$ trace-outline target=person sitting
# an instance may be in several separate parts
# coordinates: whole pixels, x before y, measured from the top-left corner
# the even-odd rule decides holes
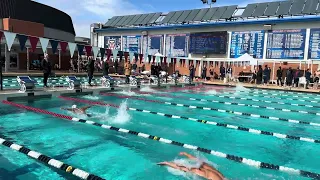
[[[158,163],[158,165],[171,167],[172,168],[182,171],[191,173],[199,176],[204,178],[208,180],[223,180],[224,178],[224,177],[220,172],[210,165],[206,163],[201,161],[195,157],[185,152],[181,152],[179,155],[185,156],[191,160],[202,163],[200,165],[200,166],[188,168],[186,166],[180,165],[176,163],[172,162],[162,162]]]

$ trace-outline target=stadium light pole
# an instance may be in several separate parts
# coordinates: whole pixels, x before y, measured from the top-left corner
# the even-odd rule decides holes
[[[212,4],[216,3],[216,0],[201,0],[203,4],[208,4],[210,7],[211,9],[212,5]]]

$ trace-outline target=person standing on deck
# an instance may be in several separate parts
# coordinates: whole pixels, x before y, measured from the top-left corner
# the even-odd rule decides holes
[[[189,78],[190,83],[193,82],[194,75],[195,73],[195,69],[193,64],[191,64],[189,68],[190,73],[189,71],[190,75],[189,73],[190,76],[190,80]]]
[[[282,70],[280,66],[279,69],[277,71],[277,84],[278,86],[282,86],[282,77],[283,73],[282,75]]]
[[[89,57],[88,60],[89,60],[88,63],[88,67],[87,68],[88,72],[88,76],[89,80],[88,79],[89,86],[93,86],[91,84],[92,77],[93,79],[94,67],[94,61],[92,57]]]
[[[262,82],[263,72],[261,64],[260,66],[259,64],[258,69],[257,75],[256,84],[261,84]]]
[[[269,66],[265,65],[265,69],[263,71],[263,81],[264,85],[267,85],[268,81],[268,76],[269,72],[268,67]]]
[[[126,80],[126,84],[129,84],[129,78],[131,74],[131,65],[129,61],[127,60],[126,60],[124,68],[125,72]]]
[[[44,87],[48,87],[47,82],[48,78],[51,73],[51,68],[52,70],[51,64],[49,60],[49,56],[46,52],[44,55],[44,59],[43,59],[41,64],[43,69],[43,81]]]
[[[202,71],[202,77],[201,75],[202,79],[206,81],[207,68],[206,65],[204,65]]]
[[[299,79],[301,76],[301,72],[299,66],[294,73],[294,83],[295,87],[298,87]]]
[[[225,68],[225,66],[224,68],[222,64],[220,67],[220,76],[221,80],[224,80],[226,71]]]
[[[118,74],[118,60],[116,58],[114,64],[115,74]]]
[[[293,72],[290,66],[288,70],[287,69],[286,78],[286,84],[287,86],[291,86],[292,84],[293,76]]]
[[[311,74],[310,69],[307,69],[307,70],[305,75],[307,84],[306,85],[307,90],[308,88],[308,87],[311,81]]]
[[[107,58],[106,58],[103,63],[102,67],[103,71],[103,76],[107,76],[109,72],[109,64],[107,60]]]

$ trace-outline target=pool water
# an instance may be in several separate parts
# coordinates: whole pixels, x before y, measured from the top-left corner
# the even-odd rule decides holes
[[[299,175],[252,167],[226,159],[151,140],[119,132],[109,130],[33,112],[2,104],[0,108],[0,135],[19,144],[69,164],[106,179],[152,179],[159,180],[166,179],[170,180],[179,179],[201,179],[201,178],[164,167],[157,166],[156,163],[164,161],[187,161],[184,157],[178,156],[179,152],[187,152],[207,161],[215,167],[229,179],[309,179]],[[127,110],[128,107],[181,116],[223,123],[290,135],[315,139],[320,139],[319,131],[320,127],[304,125],[253,117],[200,109],[192,109],[134,99],[125,99],[113,96],[100,95],[96,96],[88,95],[81,95],[72,97],[93,102],[103,102],[120,106],[120,108],[101,106],[93,106],[88,111],[93,117],[77,117],[117,127],[144,133],[164,138],[259,161],[319,173],[320,151],[320,144],[288,139],[280,139],[275,137],[250,133],[181,119],[174,119],[154,114]],[[320,116],[290,112],[286,112],[243,106],[221,104],[187,100],[187,98],[197,98],[260,105],[305,111],[319,112],[318,108],[291,106],[272,103],[264,103],[246,100],[220,98],[216,95],[245,97],[252,98],[251,94],[247,92],[241,92],[236,88],[215,88],[211,86],[198,89],[179,91],[154,90],[149,88],[144,88],[140,91],[150,91],[159,95],[142,94],[135,92],[114,92],[119,96],[123,94],[139,98],[221,109],[299,120],[310,122],[320,123]],[[10,178],[15,179],[73,179],[58,170],[51,168],[6,147],[0,145],[0,179]],[[70,107],[75,104],[79,107],[89,105],[56,97],[56,98],[14,101],[17,103],[75,117],[75,114],[60,110],[61,107]],[[262,100],[271,100],[261,95],[253,97]],[[308,103],[283,99],[283,102]],[[313,96],[308,94],[302,94],[302,96]],[[164,97],[160,95],[169,95],[171,97]],[[297,95],[293,93],[286,97]],[[236,93],[227,94],[231,91]]]

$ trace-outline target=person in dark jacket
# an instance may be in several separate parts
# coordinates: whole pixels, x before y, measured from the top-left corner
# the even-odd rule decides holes
[[[44,54],[44,58],[41,63],[43,70],[43,81],[44,87],[48,87],[47,82],[48,78],[51,73],[51,68],[52,70],[51,64],[49,60],[49,56],[48,54]]]
[[[225,66],[224,68],[222,64],[220,67],[220,77],[222,81],[225,77],[225,72],[226,74]]]
[[[268,67],[269,66],[265,65],[265,69],[263,71],[263,82],[265,86],[268,82],[268,80],[269,72]]]
[[[261,84],[262,82],[263,72],[261,64],[260,66],[259,64],[258,69],[257,75],[256,84]]]
[[[117,58],[114,63],[114,65],[115,73],[118,74],[118,64],[119,66]]]
[[[305,74],[307,84],[306,87],[308,88],[309,85],[311,81],[311,74],[310,69],[307,69],[307,70]]]
[[[206,80],[207,68],[205,64],[203,67],[201,76],[203,80]]]
[[[286,78],[286,84],[287,86],[291,86],[292,84],[293,76],[293,72],[291,67],[289,67],[288,71],[287,69]]]
[[[132,69],[134,73],[136,73],[137,67],[138,67],[136,62],[136,60],[132,66]]]
[[[89,86],[93,86],[91,84],[92,77],[93,79],[94,67],[94,61],[92,57],[89,57],[88,60],[88,67],[87,68],[88,72],[88,76],[89,80],[88,79]]]
[[[108,59],[105,59],[102,66],[103,72],[103,76],[107,76],[109,72],[109,64],[107,60]]]
[[[277,71],[277,84],[278,86],[282,86],[282,77],[283,73],[282,75],[282,70],[280,66]]]
[[[299,66],[294,73],[294,81],[295,87],[298,87],[299,79],[301,76],[301,72],[299,68]]]
[[[195,69],[193,64],[191,64],[189,68],[190,73],[189,71],[190,75],[189,73],[190,77],[190,83],[194,81],[193,80],[195,73]]]

